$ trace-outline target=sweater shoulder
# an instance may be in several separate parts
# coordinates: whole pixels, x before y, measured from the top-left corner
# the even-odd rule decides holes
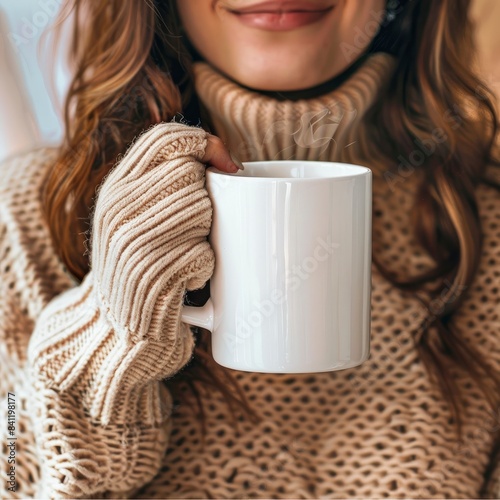
[[[500,173],[500,169],[495,169],[498,170],[488,177],[496,185],[482,184],[477,188],[476,194],[483,238],[483,248],[479,270],[479,276],[485,277],[488,283],[497,283],[500,276]],[[497,309],[500,305],[500,297],[495,287],[486,294],[491,300],[495,300]]]
[[[40,147],[16,154],[10,156],[0,161],[0,166],[5,173],[13,169],[17,169],[22,168],[25,172],[31,170],[36,170],[40,167],[54,162],[56,159],[59,152],[59,148],[55,146],[47,146],[43,147]]]
[[[24,153],[10,157],[0,163],[0,204],[4,205],[12,205],[13,200],[18,205],[28,202],[39,200],[41,188],[46,174],[49,168],[54,164],[57,157],[58,149],[45,147],[37,149]]]
[[[52,244],[49,229],[42,212],[41,194],[46,172],[53,165],[57,155],[57,150],[52,148],[43,148],[10,158],[0,164],[0,261],[2,265],[0,269],[0,316],[4,319],[8,312],[12,317],[11,324],[20,324],[21,320],[29,323],[51,299],[54,295],[74,284],[71,278],[65,271]],[[0,329],[9,330],[0,320]]]
[[[500,323],[499,319],[500,305],[500,296],[498,284],[500,277],[500,182],[499,187],[483,184],[479,185],[476,192],[482,235],[482,249],[478,269],[469,290],[466,290],[465,299],[454,317],[455,324],[465,335],[471,341],[484,353],[485,358],[490,360],[496,367],[500,367],[500,354],[499,341]]]

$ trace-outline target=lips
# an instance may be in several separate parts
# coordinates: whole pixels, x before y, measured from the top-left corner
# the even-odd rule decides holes
[[[307,1],[272,1],[259,3],[242,8],[232,9],[225,9],[237,18],[244,25],[260,29],[272,31],[286,31],[308,25],[319,21],[333,9],[332,5],[328,6],[320,5]]]

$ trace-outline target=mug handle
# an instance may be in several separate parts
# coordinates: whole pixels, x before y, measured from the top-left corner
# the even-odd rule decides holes
[[[214,324],[214,309],[212,300],[210,297],[203,307],[183,306],[181,312],[181,321],[189,325],[201,327],[207,329],[211,332],[213,332]]]

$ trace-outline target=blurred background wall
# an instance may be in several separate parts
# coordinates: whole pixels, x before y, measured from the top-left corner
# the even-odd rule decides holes
[[[65,51],[69,42],[69,30],[63,30],[62,42],[57,53],[52,49],[50,36],[41,41],[45,43],[40,46],[41,36],[54,21],[65,0],[0,0],[0,160],[12,154],[43,144],[56,144],[61,140],[62,134],[61,112],[63,98],[69,82],[70,72],[66,63]],[[476,23],[476,35],[479,52],[479,61],[482,73],[500,97],[500,0],[473,0],[471,15]],[[143,1],[141,0],[122,0],[126,1]]]
[[[64,51],[68,44],[67,30],[63,34],[60,50],[56,53],[51,46],[52,37],[47,29],[54,23],[64,0],[0,0],[0,159],[14,153],[42,144],[56,144],[60,142],[62,135],[61,106],[70,77],[70,72],[65,63],[66,58]],[[41,35],[47,32],[43,41]]]

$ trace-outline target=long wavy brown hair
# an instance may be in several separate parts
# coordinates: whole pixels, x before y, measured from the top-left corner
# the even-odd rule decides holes
[[[499,408],[500,377],[474,347],[466,342],[450,321],[460,305],[477,272],[482,246],[482,233],[474,189],[481,182],[494,183],[486,177],[487,166],[494,163],[492,156],[497,130],[497,117],[490,92],[470,68],[474,43],[468,13],[470,0],[414,0],[406,7],[403,24],[409,35],[397,61],[396,70],[382,98],[368,113],[364,133],[373,157],[393,159],[413,152],[415,138],[423,140],[439,129],[449,138],[419,168],[423,180],[416,201],[414,227],[418,239],[435,261],[435,268],[417,277],[401,277],[387,270],[373,257],[380,270],[394,285],[417,294],[431,283],[441,306],[432,308],[415,335],[415,343],[422,359],[435,377],[449,401],[460,431],[461,397],[450,371],[450,360],[461,366],[479,386],[493,409]],[[89,216],[97,185],[137,135],[152,124],[169,120],[184,109],[193,97],[191,57],[179,32],[180,25],[174,1],[73,0],[74,27],[71,54],[76,66],[65,104],[65,139],[58,158],[45,183],[44,208],[55,246],[67,268],[76,278],[81,279],[90,270],[85,244],[90,224]],[[199,388],[212,385],[223,393],[232,410],[243,407],[248,415],[255,416],[230,371],[219,366],[212,359],[206,331],[199,330],[193,358],[186,368],[167,383],[172,390],[182,382],[189,384],[198,401],[202,423],[203,411]],[[446,112],[456,106],[461,110],[462,126],[456,128]],[[428,335],[432,328],[438,335]]]

